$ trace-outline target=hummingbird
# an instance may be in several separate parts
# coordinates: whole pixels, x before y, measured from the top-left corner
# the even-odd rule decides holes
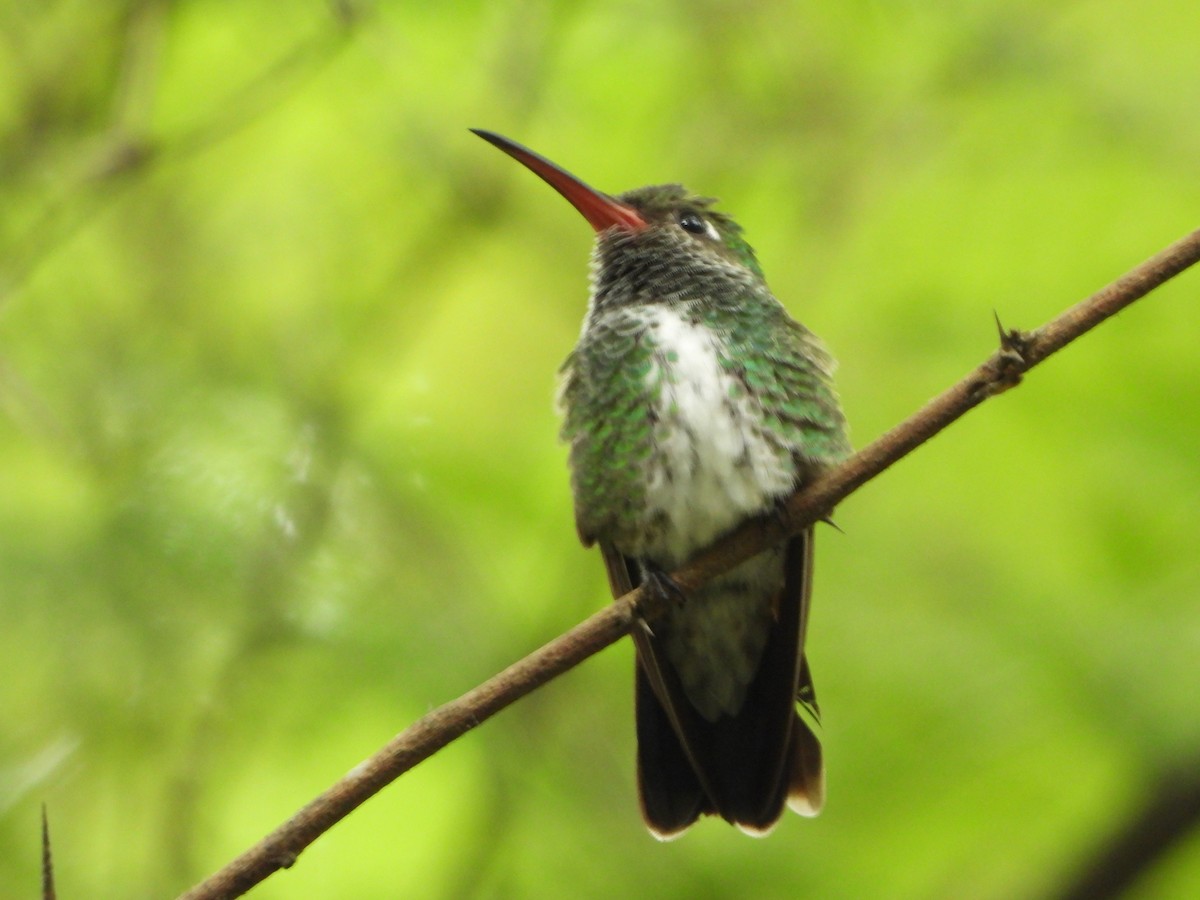
[[[785,499],[814,476],[849,455],[845,420],[832,383],[833,359],[815,335],[792,318],[772,293],[742,229],[710,199],[671,183],[611,195],[598,191],[535,152],[494,132],[471,130],[530,169],[567,199],[595,230],[590,297],[579,341],[560,369],[559,405],[569,457],[577,532],[585,547],[598,543],[614,598],[639,586],[673,598],[662,618],[636,629],[635,713],[640,806],[647,827],[660,841],[678,837],[702,815],[717,815],[751,835],[765,835],[777,824],[786,805],[802,815],[816,815],[824,803],[825,783],[821,746],[806,716],[816,722],[820,712],[804,647],[812,581],[813,535],[811,527],[685,595],[668,573],[751,517],[776,512]]]

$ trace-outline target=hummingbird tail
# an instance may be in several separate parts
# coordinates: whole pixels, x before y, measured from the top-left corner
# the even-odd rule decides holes
[[[793,727],[790,752],[791,756],[791,766],[787,797],[787,807],[800,815],[810,817],[818,815],[823,808],[825,796],[825,779],[821,746],[819,740],[798,714]]]
[[[667,712],[657,698],[642,665],[638,663],[635,674],[638,784],[641,812],[647,827],[655,838],[666,842],[682,835],[701,814],[716,812],[704,786],[700,781],[695,764],[689,757],[678,737]]]
[[[816,816],[824,805],[825,785],[821,746],[814,732],[798,714],[794,714],[787,747],[779,769],[762,766],[762,758],[755,759],[752,723],[735,719],[719,724],[688,722],[689,746],[685,749],[667,712],[656,698],[648,678],[639,664],[637,674],[638,781],[642,815],[649,830],[658,840],[669,841],[683,834],[701,815],[718,814],[751,836],[765,836],[775,827],[785,805],[798,815]]]
[[[811,531],[792,538],[787,547],[785,583],[778,606],[778,618],[769,635],[757,673],[737,714],[708,721],[687,701],[678,675],[659,652],[658,639],[648,631],[633,633],[637,647],[636,702],[639,789],[643,816],[650,831],[662,841],[679,836],[702,814],[717,814],[750,835],[765,835],[772,830],[786,806],[803,815],[816,816],[824,802],[824,779],[821,746],[814,732],[794,708],[797,700],[815,717],[817,710],[811,675],[802,647],[811,580]]]

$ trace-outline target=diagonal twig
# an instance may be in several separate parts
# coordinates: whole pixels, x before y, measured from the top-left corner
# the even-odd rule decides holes
[[[1200,229],[1186,236],[1033,332],[1000,329],[1000,349],[969,374],[897,426],[835,468],[818,477],[790,498],[780,515],[751,520],[723,538],[672,576],[685,591],[699,586],[830,513],[838,502],[991,396],[1017,385],[1024,373],[1139,298],[1200,260]],[[635,590],[472,690],[422,717],[262,840],[200,884],[180,896],[186,900],[238,897],[279,869],[291,866],[301,852],[332,826],[396,778],[499,711],[627,634],[638,616],[653,620],[659,605]]]
[[[1095,847],[1091,855],[1059,893],[1051,895],[1058,900],[1108,900],[1126,896],[1152,864],[1184,842],[1200,825],[1200,758],[1192,756],[1176,767],[1160,772],[1156,782],[1148,786],[1141,808],[1133,811],[1124,826]]]
[[[41,831],[42,839],[42,890],[43,900],[56,900],[56,894],[54,878],[51,843],[46,804],[42,804],[42,813]]]

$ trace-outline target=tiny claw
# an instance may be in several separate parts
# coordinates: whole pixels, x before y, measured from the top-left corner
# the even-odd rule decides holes
[[[646,565],[643,572],[643,587],[648,594],[663,601],[671,601],[678,607],[684,606],[687,600],[686,595],[682,588],[668,573],[657,567]]]

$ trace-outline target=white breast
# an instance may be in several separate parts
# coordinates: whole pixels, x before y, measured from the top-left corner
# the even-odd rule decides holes
[[[654,364],[646,378],[652,389],[659,383],[655,449],[647,467],[646,496],[647,516],[666,524],[655,545],[645,548],[662,565],[677,564],[746,518],[765,510],[774,499],[791,491],[796,477],[790,453],[764,437],[758,404],[722,366],[719,357],[719,339],[709,329],[688,322],[670,308],[654,308],[648,323],[655,346]]]

